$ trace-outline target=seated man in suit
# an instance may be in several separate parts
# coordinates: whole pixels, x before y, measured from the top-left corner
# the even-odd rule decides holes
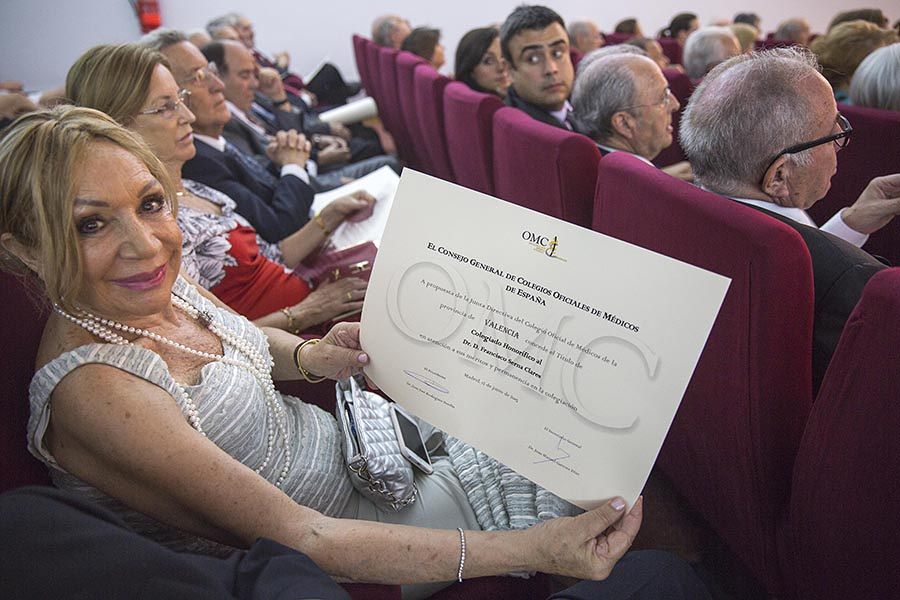
[[[630,153],[649,163],[664,149],[671,145],[673,138],[672,115],[678,111],[680,104],[670,91],[668,83],[659,66],[648,57],[627,53],[610,55],[594,61],[583,71],[579,70],[572,96],[574,112],[575,129],[595,141],[602,155],[619,151]],[[664,168],[665,172],[688,181],[692,180],[690,164],[683,161]]]
[[[387,165],[399,169],[395,158],[383,155],[372,156],[369,148],[361,149],[367,143],[357,140],[349,143],[342,138],[324,133],[320,127],[308,126],[304,114],[293,110],[278,79],[274,76],[274,97],[271,103],[262,104],[255,102],[260,85],[257,66],[251,54],[241,43],[227,40],[213,42],[201,50],[224,83],[224,92],[232,118],[225,126],[224,137],[246,153],[255,155],[258,160],[266,161],[266,150],[272,137],[280,131],[297,130],[312,139],[312,164],[307,164],[307,171],[312,175],[311,184],[316,191],[329,190]],[[358,161],[346,164],[354,158],[354,150]]]
[[[193,125],[196,156],[184,165],[182,173],[185,178],[201,182],[230,196],[237,204],[237,212],[246,218],[263,238],[274,243],[296,231],[308,221],[314,193],[309,184],[309,176],[304,167],[310,152],[310,145],[303,135],[296,132],[281,132],[268,149],[272,164],[265,167],[227,142],[221,135],[231,115],[226,104],[223,83],[210,69],[207,61],[199,49],[188,41],[183,33],[172,30],[157,30],[142,39],[142,43],[161,52],[169,60],[171,72],[180,86],[191,92],[190,107],[196,118]]]
[[[694,92],[681,120],[681,143],[693,167],[695,178],[703,188],[746,204],[789,225],[801,234],[811,254],[815,292],[813,351],[813,388],[817,390],[847,320],[869,278],[885,266],[860,248],[870,234],[888,223],[900,210],[900,174],[873,179],[854,204],[843,209],[819,230],[804,211],[825,195],[837,166],[836,153],[844,145],[853,129],[838,112],[830,85],[820,73],[814,55],[800,48],[781,48],[753,54],[744,54],[731,59],[712,70]]]
[[[500,31],[501,51],[510,68],[512,82],[505,100],[506,104],[524,111],[536,120],[561,128],[572,129],[569,117],[571,106],[568,101],[574,78],[574,71],[569,52],[569,39],[563,19],[554,11],[544,6],[520,5],[508,16]]]

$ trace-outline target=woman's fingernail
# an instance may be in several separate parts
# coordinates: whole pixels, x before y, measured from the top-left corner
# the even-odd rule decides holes
[[[357,358],[358,362],[361,363],[367,363],[368,361],[368,357],[366,353],[360,353]]]
[[[625,507],[625,501],[621,498],[614,498],[610,503],[611,507],[618,511],[619,510],[623,510]]]

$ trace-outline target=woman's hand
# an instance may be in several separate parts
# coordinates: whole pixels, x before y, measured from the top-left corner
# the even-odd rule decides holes
[[[626,515],[623,511],[626,503],[620,498],[616,498],[599,507],[575,517],[557,518],[540,524],[527,531],[533,540],[532,546],[543,556],[536,566],[541,571],[584,579],[601,580],[607,577],[616,563],[630,547],[640,527],[642,519],[642,497]]]
[[[366,192],[361,190],[336,199],[321,210],[320,215],[325,222],[328,228],[332,231],[342,222],[346,219],[357,221],[362,220],[370,215],[376,199]]]
[[[295,321],[300,331],[321,323],[340,315],[357,311],[361,309],[365,295],[367,284],[366,280],[354,277],[347,277],[337,281],[325,283],[313,291],[303,300],[291,309]]]
[[[309,344],[304,347],[301,353],[301,362],[306,370],[315,375],[327,377],[334,380],[346,378],[360,371],[362,367],[368,364],[368,355],[361,351],[359,340],[359,323],[337,323],[318,344]]]

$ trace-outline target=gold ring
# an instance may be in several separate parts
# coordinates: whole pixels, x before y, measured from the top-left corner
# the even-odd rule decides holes
[[[348,301],[352,301],[352,296],[351,292],[348,291],[346,295],[347,295],[347,299]]]

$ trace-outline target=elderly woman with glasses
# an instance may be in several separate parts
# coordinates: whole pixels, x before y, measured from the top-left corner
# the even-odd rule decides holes
[[[703,598],[706,592],[682,562],[661,553],[635,553],[614,570],[639,529],[642,513],[640,502],[628,513],[619,497],[577,516],[550,518],[553,514],[578,512],[557,499],[547,515],[526,503],[535,486],[511,474],[504,481],[512,490],[497,489],[512,522],[536,526],[517,531],[480,531],[479,521],[447,455],[435,455],[434,474],[418,477],[419,499],[399,513],[378,507],[352,488],[340,449],[336,421],[327,413],[276,391],[272,380],[314,376],[347,378],[370,360],[359,346],[359,325],[339,324],[320,340],[303,342],[279,329],[259,329],[180,276],[181,249],[176,188],[167,169],[138,136],[96,110],[71,106],[21,116],[0,141],[0,257],[3,265],[28,273],[52,307],[36,358],[37,371],[30,386],[29,450],[49,467],[55,484],[117,510],[135,530],[181,551],[220,553],[265,537],[305,552],[331,575],[357,581],[422,584],[520,571],[540,571],[609,582],[583,581],[557,598],[625,598],[622,589],[659,589],[654,598]],[[168,89],[166,96],[134,107],[134,115],[171,101],[177,111],[177,89]],[[404,592],[407,598],[422,598],[434,591],[434,586],[409,586]]]
[[[368,208],[374,200],[363,192],[336,200],[302,228],[277,244],[271,244],[260,238],[250,224],[235,211],[235,203],[227,196],[203,184],[181,178],[182,165],[195,155],[191,124],[195,119],[188,106],[190,93],[176,84],[162,55],[137,44],[99,46],[89,50],[76,61],[67,76],[67,97],[76,104],[103,111],[141,136],[165,166],[175,186],[181,208],[177,217],[183,234],[183,268],[187,274],[238,312],[253,320],[257,325],[277,327],[294,332],[303,331],[340,315],[360,310],[365,293],[366,282],[358,278],[346,278],[311,290],[309,284],[291,270],[326,241],[329,234],[347,217]],[[215,77],[214,71],[206,70],[199,77]]]

